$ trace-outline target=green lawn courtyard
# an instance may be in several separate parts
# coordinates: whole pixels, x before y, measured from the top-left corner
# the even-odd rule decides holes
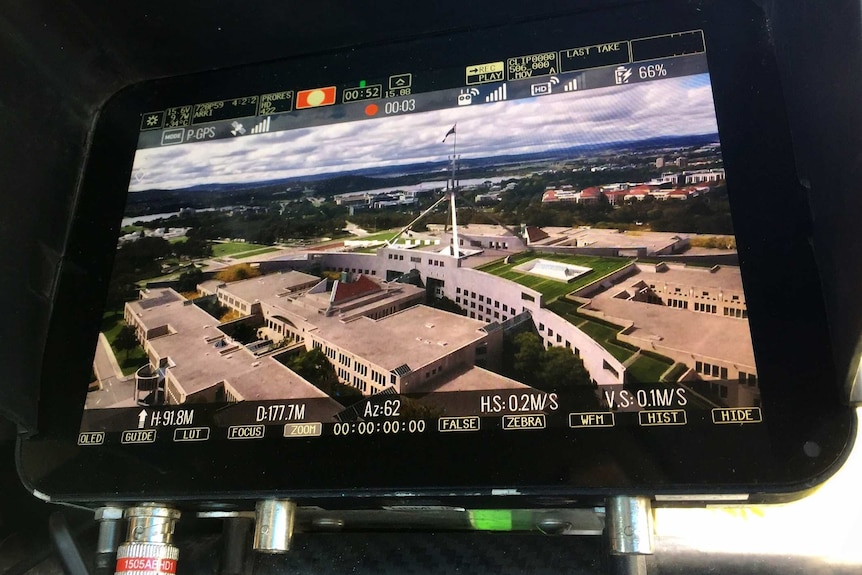
[[[544,254],[529,252],[524,252],[509,257],[509,264],[504,260],[500,260],[486,264],[476,269],[510,280],[542,293],[546,305],[559,297],[581,288],[629,264],[632,260],[624,258],[617,258],[593,256]],[[591,268],[591,271],[569,283],[541,277],[512,269],[533,259],[541,259]]]
[[[218,257],[234,256],[242,253],[271,247],[266,245],[242,242],[220,242],[212,244],[213,256]]]

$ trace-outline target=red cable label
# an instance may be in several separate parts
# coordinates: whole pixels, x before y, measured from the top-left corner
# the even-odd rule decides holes
[[[134,571],[153,572],[159,574],[165,574],[174,575],[176,572],[176,560],[164,558],[148,558],[131,557],[118,559],[117,564],[116,573]]]

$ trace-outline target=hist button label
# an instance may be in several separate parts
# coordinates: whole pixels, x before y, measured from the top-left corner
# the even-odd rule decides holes
[[[740,408],[716,408],[712,409],[712,419],[714,424],[737,424],[762,423],[762,414],[759,407],[742,407]]]
[[[156,438],[156,429],[136,429],[134,430],[127,430],[122,432],[121,439],[121,444],[140,444],[153,443]]]
[[[663,426],[684,425],[687,423],[686,414],[684,410],[649,410],[638,412],[640,426]]]

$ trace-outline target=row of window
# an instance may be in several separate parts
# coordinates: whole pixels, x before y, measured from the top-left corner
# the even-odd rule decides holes
[[[367,269],[355,268],[338,267],[333,269],[334,271],[341,272],[347,272],[357,274],[376,276],[376,271]],[[390,255],[390,259],[392,259],[391,254]]]
[[[746,372],[740,371],[738,377],[739,383],[745,384],[751,386],[757,386],[757,374],[750,374]]]
[[[704,362],[698,361],[695,364],[695,371],[701,374],[717,377],[724,379],[728,378],[728,368]]]
[[[694,297],[697,299],[710,297],[710,291],[701,291],[701,295],[694,294]],[[731,295],[730,301],[735,302],[740,302],[740,295]],[[683,294],[682,289],[679,287],[673,287],[673,294]],[[654,284],[650,284],[650,289],[655,291],[656,285]],[[713,300],[717,299],[716,297],[712,297]]]
[[[709,313],[717,314],[717,306],[712,304],[706,304],[695,302],[694,305],[694,311]]]
[[[667,305],[670,307],[680,309],[688,309],[688,302],[684,300],[679,300],[671,298],[667,298]]]
[[[726,316],[738,318],[747,318],[747,310],[743,309],[733,308],[724,307],[724,315]]]

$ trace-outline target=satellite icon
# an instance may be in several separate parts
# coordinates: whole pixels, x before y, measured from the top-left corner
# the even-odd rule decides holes
[[[231,125],[231,129],[230,133],[235,136],[242,135],[246,134],[246,130],[241,123],[237,121],[233,121]]]

